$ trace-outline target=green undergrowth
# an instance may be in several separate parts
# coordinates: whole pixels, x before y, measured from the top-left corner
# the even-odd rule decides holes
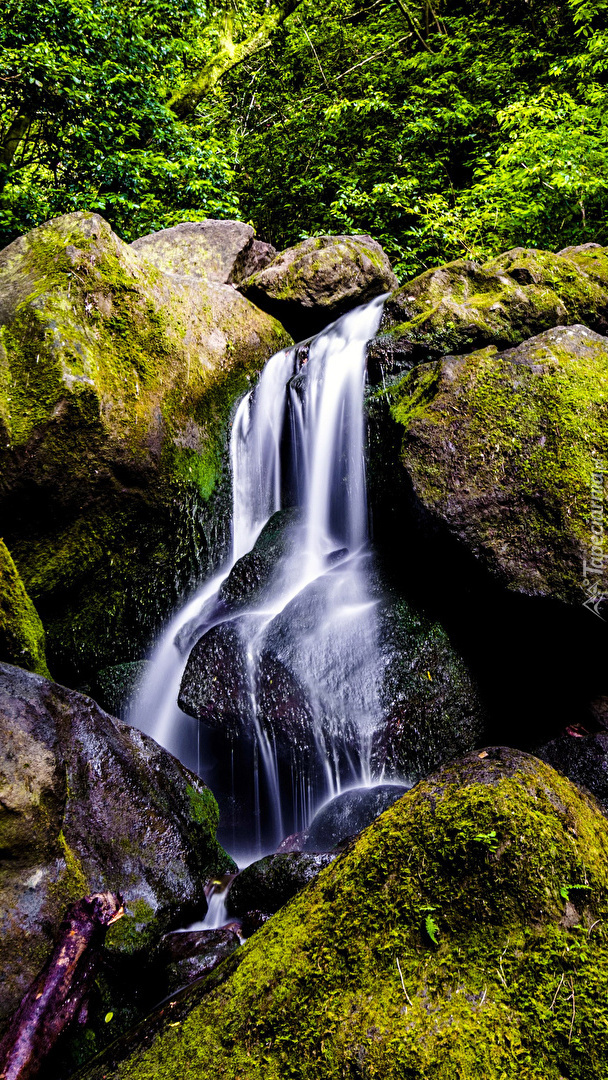
[[[166,1020],[156,1038],[113,1069],[103,1059],[85,1074],[93,1080],[103,1076],[132,1080],[195,1077],[337,1080],[347,1077],[412,1080],[598,1080],[605,1077],[608,1044],[608,825],[595,805],[549,767],[525,755],[501,750],[473,756],[423,782],[387,811],[352,846],[254,936],[241,953],[239,965],[184,1018]]]

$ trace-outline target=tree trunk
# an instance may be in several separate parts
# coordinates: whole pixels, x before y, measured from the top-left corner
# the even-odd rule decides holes
[[[59,931],[58,940],[51,957],[25,995],[0,1043],[0,1080],[28,1080],[37,1073],[64,1030],[82,1008],[93,980],[108,926],[123,914],[122,899],[118,896],[108,892],[88,896],[69,907]]]

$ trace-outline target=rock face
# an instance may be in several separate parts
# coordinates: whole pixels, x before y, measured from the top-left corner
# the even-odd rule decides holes
[[[333,861],[335,855],[324,853],[292,852],[268,856],[249,865],[235,878],[228,893],[227,907],[230,914],[241,918],[256,910],[269,914],[275,913],[308,884],[317,877],[320,872]]]
[[[505,349],[554,326],[580,322],[604,334],[608,326],[608,259],[604,250],[595,244],[578,249],[567,249],[557,255],[534,249],[516,248],[482,265],[466,260],[459,260],[427,271],[398,290],[387,301],[380,333],[371,350],[370,373],[373,381],[449,353],[465,353],[490,345]]]
[[[428,514],[464,546],[502,584],[525,595],[550,596],[575,605],[584,603],[583,563],[592,570],[596,541],[590,510],[596,488],[601,533],[604,470],[608,461],[608,428],[605,417],[608,400],[608,340],[580,325],[549,330],[502,354],[493,347],[418,367],[394,389],[393,417],[404,428],[401,458],[415,495]]]
[[[227,926],[214,930],[191,931],[170,933],[164,937],[159,950],[159,959],[165,966],[166,976],[165,993],[171,993],[184,986],[212,970],[225,958],[241,945],[237,932]]]
[[[281,326],[229,286],[163,272],[139,251],[121,242],[98,214],[77,213],[53,220],[12,243],[0,256],[0,513],[6,543],[46,629],[49,663],[55,675],[76,685],[89,682],[97,670],[137,659],[181,594],[220,555],[227,540],[227,478],[225,451],[230,411],[270,355],[290,341]]]
[[[588,733],[573,728],[564,732],[536,749],[538,756],[575,783],[593,794],[608,816],[608,731]]]
[[[372,743],[372,761],[378,773],[416,781],[428,775],[442,764],[466,753],[484,741],[486,713],[479,691],[463,658],[439,622],[419,613],[393,588],[386,586],[379,607],[380,645],[384,662],[384,674],[381,687],[381,703],[385,722]]]
[[[396,288],[397,280],[391,269],[388,259],[380,245],[369,236],[323,236],[308,239],[282,252],[264,269],[245,280],[240,286],[240,291],[258,306],[278,318],[296,339],[302,339],[315,334],[348,310]]]
[[[0,1018],[7,1017],[48,955],[66,906],[89,893],[110,890],[123,895],[128,914],[111,928],[106,942],[111,954],[147,953],[169,928],[205,912],[204,887],[208,878],[231,867],[231,861],[214,840],[219,815],[214,797],[204,784],[148,737],[108,716],[90,699],[20,669],[0,663],[0,935]]]
[[[49,676],[45,655],[45,640],[44,629],[34,606],[26,591],[10,554],[2,540],[0,540],[0,660],[17,665],[45,676]]]
[[[171,228],[147,235],[134,241],[131,247],[164,272],[194,277],[221,284],[229,282],[238,259],[243,266],[246,252],[250,252],[254,239],[254,231],[251,226],[238,221],[208,219],[198,222],[185,222]]]
[[[263,927],[240,954],[238,970],[150,1023],[148,1039],[120,1049],[118,1045],[86,1072],[87,1080],[145,1080],[158,1074],[172,1080],[183,1076],[185,1062],[197,1060],[201,1077],[292,1074],[304,1080],[321,1076],[336,1080],[345,1075],[476,1080],[523,1075],[555,1079],[575,1075],[582,1080],[602,1080],[606,1050],[603,1020],[608,1013],[608,944],[602,925],[608,914],[608,824],[594,802],[538,759],[502,748],[492,748],[452,764],[413,789],[367,829],[353,846]]]
[[[359,833],[410,789],[406,785],[386,784],[368,788],[358,788],[346,791],[337,796],[319,810],[310,825],[305,845],[305,851],[328,851]]]

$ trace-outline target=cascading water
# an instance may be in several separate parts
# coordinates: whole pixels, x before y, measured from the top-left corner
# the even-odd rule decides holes
[[[132,711],[131,720],[192,766],[194,758],[206,779],[207,758],[234,754],[235,744],[211,747],[202,728],[193,729],[206,745],[192,752],[193,723],[175,704],[191,647],[213,628],[232,626],[242,650],[246,683],[244,730],[251,731],[251,807],[242,814],[255,824],[250,848],[272,850],[287,832],[304,828],[321,802],[346,787],[371,782],[370,749],[380,718],[378,690],[380,673],[375,607],[369,588],[363,406],[366,346],[377,330],[382,310],[382,298],[348,314],[303,347],[280,352],[268,361],[257,386],[240,404],[233,425],[231,443],[233,490],[232,552],[228,564],[195,595],[170,624],[151,658],[150,672]],[[221,599],[220,590],[237,561],[250,552],[268,519],[285,504],[301,508],[288,527],[289,541],[264,590],[245,610],[231,611]],[[284,734],[266,720],[260,677],[270,664],[301,702],[301,731],[286,755]],[[231,772],[232,797],[250,781]],[[217,781],[210,784],[222,801]]]

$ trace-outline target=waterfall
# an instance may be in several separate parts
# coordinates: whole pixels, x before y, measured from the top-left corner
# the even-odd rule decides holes
[[[203,586],[169,624],[151,658],[150,669],[129,719],[191,765],[194,757],[203,777],[216,761],[211,786],[221,802],[222,788],[231,788],[227,798],[249,800],[243,825],[256,851],[271,850],[288,832],[304,828],[320,804],[346,787],[371,783],[370,748],[380,721],[379,691],[380,665],[374,600],[370,591],[364,444],[363,399],[367,343],[378,330],[383,298],[348,313],[304,346],[279,352],[269,360],[255,389],[241,401],[233,423],[230,450],[233,487],[232,550],[226,566]],[[253,733],[250,756],[233,741],[210,735],[177,707],[178,690],[191,648],[211,629],[229,624],[237,633],[244,659],[247,722]],[[261,596],[244,611],[230,612],[218,594],[236,562],[250,552],[270,516],[287,505],[301,508],[289,527],[290,540]],[[269,661],[297,689],[308,728],[289,754],[277,747],[277,734],[264,715],[260,693],[260,672]],[[193,739],[204,741],[193,753]],[[222,840],[230,848],[230,837],[224,833]],[[283,703],[275,704],[280,718]]]

